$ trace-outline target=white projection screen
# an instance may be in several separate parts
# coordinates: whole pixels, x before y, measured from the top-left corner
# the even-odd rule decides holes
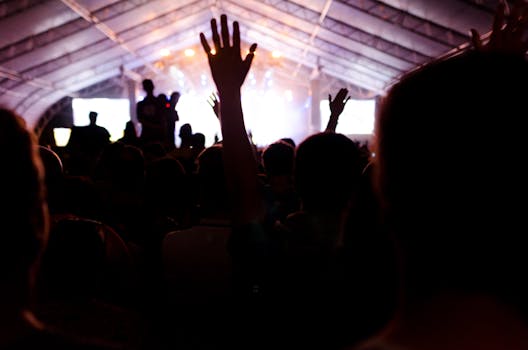
[[[74,126],[85,126],[89,124],[89,115],[90,111],[98,112],[97,125],[104,127],[108,130],[111,136],[111,141],[115,141],[122,137],[126,124],[130,119],[129,100],[125,99],[93,98],[88,99],[78,98],[74,98],[72,102],[74,122]]]

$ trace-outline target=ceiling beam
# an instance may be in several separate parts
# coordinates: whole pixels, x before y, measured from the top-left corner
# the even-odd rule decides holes
[[[394,24],[388,22],[342,3],[334,2],[328,12],[328,17],[346,23],[351,26],[360,29],[373,35],[384,39],[425,55],[435,57],[449,50],[449,46],[438,42],[419,34],[413,32]],[[289,0],[289,1],[314,11],[319,11],[322,7],[325,0]]]
[[[25,71],[25,74],[33,76],[46,76],[53,80],[63,80],[68,76],[64,76],[59,79],[55,79],[49,75],[58,74],[63,71],[73,75],[78,74],[95,64],[103,64],[123,54],[123,50],[108,40],[103,40],[79,50],[67,54]],[[150,44],[155,44],[176,33],[181,32],[193,27],[196,22],[203,22],[207,11],[207,1],[203,1],[203,6],[189,6],[171,14],[171,18],[165,18],[163,22],[157,22],[156,25],[168,24],[157,28],[155,31],[150,24],[145,24],[141,28],[135,27],[126,32],[120,33],[122,37],[128,39],[127,44],[139,49]],[[5,88],[15,88],[17,84],[1,84]],[[189,12],[199,10],[196,14]]]
[[[107,37],[126,51],[141,60],[143,58],[137,54],[131,47],[127,45],[125,41],[105,23],[96,16],[90,13],[91,12],[75,0],[60,0],[65,4],[82,17],[87,21],[92,24],[100,31],[107,36]],[[148,62],[144,61],[146,67],[150,69],[153,73],[160,74],[159,70]]]
[[[37,5],[29,7],[20,12],[15,12],[5,18],[1,18],[2,24],[2,34],[0,37],[0,47],[4,47],[12,43],[17,42],[23,39],[48,30],[54,27],[64,24],[77,18],[78,16],[58,1],[40,1]],[[18,3],[23,3],[23,1],[12,1]]]
[[[326,28],[325,25],[329,20],[329,18],[325,18],[318,30],[317,37],[323,40],[350,51],[354,54],[362,56],[379,64],[385,65],[399,70],[404,71],[411,69],[415,64],[387,53],[374,47],[371,43],[367,44],[356,41],[345,35],[341,35]],[[281,9],[256,0],[241,0],[236,3],[247,9],[260,13],[268,18],[298,30],[309,33],[314,27],[314,23],[300,17],[295,14],[291,14]]]
[[[427,0],[418,1],[408,0],[377,0],[383,3],[428,21],[456,31],[459,33],[467,35],[470,28],[474,28],[482,32],[488,31],[491,27],[493,19],[493,14],[483,10],[478,6],[474,6],[464,2],[458,1],[449,1]]]
[[[4,20],[9,17],[21,12],[26,11],[30,8],[37,5],[42,2],[39,0],[28,0],[24,1],[13,0],[9,1],[4,1],[0,3],[0,20]]]
[[[228,12],[240,19],[240,22],[244,22],[248,28],[263,34],[263,38],[259,38],[264,41],[266,37],[274,38],[274,42],[282,42],[286,43],[290,46],[302,50],[295,60],[299,61],[302,51],[305,47],[305,43],[308,38],[309,34],[296,30],[292,28],[287,35],[284,30],[278,30],[273,28],[273,24],[269,18],[256,14],[230,2],[224,2],[224,6]],[[318,45],[309,48],[309,52],[318,56],[323,57],[328,61],[337,63],[363,77],[373,82],[378,81],[373,86],[379,86],[379,82],[385,82],[391,79],[392,76],[397,75],[399,71],[382,66],[372,67],[372,64],[368,65],[364,62],[359,63],[358,56],[354,57],[354,54],[349,52],[343,52],[343,58],[337,54],[341,48],[337,47],[329,47],[329,43],[318,42]],[[326,44],[326,50],[320,49]],[[303,39],[297,38],[302,35]]]
[[[61,41],[63,39],[92,27],[92,24],[62,5],[74,18],[66,23],[60,23],[44,31],[40,31],[11,44],[0,49],[0,62],[5,62],[6,60],[16,58],[23,54],[41,47]],[[132,2],[127,0],[121,0],[96,10],[93,15],[102,20],[108,20],[125,14],[142,5],[141,1],[136,1]],[[86,43],[88,38],[84,38],[81,43]],[[140,0],[144,3],[149,0]]]
[[[451,28],[439,24],[424,18],[416,16],[408,12],[392,6],[379,0],[342,0],[343,3],[363,11],[371,15],[386,21],[400,26],[406,29],[429,38],[430,39],[446,45],[453,46],[459,45],[468,40],[468,35],[467,31],[461,33]]]
[[[153,62],[160,57],[159,50],[160,47],[168,47],[174,50],[180,50],[196,43],[199,41],[199,32],[206,30],[207,26],[204,22],[200,27],[187,28],[170,37],[166,37],[159,41],[145,46],[139,46],[135,49],[142,55],[143,59],[139,61],[135,56],[129,55],[123,57],[119,55],[110,60],[105,51],[97,57],[91,57],[92,63],[89,69],[84,70],[82,74],[73,74],[63,71],[72,67],[63,67],[62,73],[65,77],[59,78],[60,86],[67,86],[72,90],[76,91],[106,79],[121,75],[123,70],[132,70],[144,66],[143,61]],[[43,98],[47,98],[54,93],[43,91],[37,93],[28,91],[28,97],[20,108],[30,108],[30,105]],[[199,18],[210,18],[209,12],[205,10],[188,19],[192,23]],[[55,71],[49,75],[54,75]],[[132,41],[130,44],[135,45]]]

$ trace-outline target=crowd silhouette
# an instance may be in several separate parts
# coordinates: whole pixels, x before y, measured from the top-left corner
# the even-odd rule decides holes
[[[233,22],[231,31],[226,16],[211,20],[212,42],[199,34],[217,91],[208,100],[220,123],[223,137],[207,148],[204,136],[185,123],[177,132],[179,92],[155,95],[151,79],[142,80],[146,97],[136,105],[140,129],[131,121],[126,123],[124,137],[112,143],[107,130],[97,125],[97,112],[90,112],[90,126],[73,128],[69,144],[60,152],[36,142],[35,135],[15,112],[0,108],[0,150],[4,166],[0,173],[2,237],[0,291],[0,349],[31,349],[39,347],[59,349],[410,349],[528,349],[528,288],[523,278],[528,268],[525,233],[526,145],[522,123],[525,112],[524,91],[516,87],[528,81],[527,42],[521,35],[527,24],[528,7],[520,2],[508,12],[504,4],[499,6],[489,41],[483,43],[478,32],[472,29],[472,47],[452,57],[435,60],[407,74],[384,95],[377,114],[373,142],[365,146],[335,131],[349,97],[345,87],[329,98],[330,119],[324,131],[309,136],[298,144],[286,136],[262,148],[256,147],[245,126],[240,93],[258,46],[251,45],[245,57],[241,56],[239,23]]]

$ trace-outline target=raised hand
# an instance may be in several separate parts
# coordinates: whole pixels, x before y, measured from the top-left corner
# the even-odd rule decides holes
[[[215,53],[213,54],[204,34],[200,32],[200,39],[208,60],[212,76],[217,88],[218,96],[211,97],[210,104],[215,113],[219,112],[222,135],[223,158],[226,184],[231,198],[233,226],[244,225],[256,222],[260,218],[262,199],[259,191],[258,170],[254,150],[249,140],[245,126],[241,102],[241,87],[250,68],[257,45],[251,45],[248,55],[242,60],[240,49],[240,37],[239,26],[237,22],[233,22],[233,35],[231,44],[226,15],[221,15],[221,40],[218,33],[216,19],[211,20],[212,37]]]
[[[240,34],[238,21],[233,23],[233,39],[231,45],[229,30],[226,15],[221,15],[221,40],[218,33],[216,19],[211,20],[212,37],[215,51],[213,54],[204,34],[200,32],[200,39],[205,52],[208,58],[212,76],[220,96],[224,93],[235,90],[240,89],[250,68],[253,59],[257,44],[252,44],[244,60],[242,60],[240,49]]]
[[[336,96],[333,101],[331,96],[329,93],[329,105],[331,113],[331,114],[335,114],[340,115],[343,111],[346,104],[350,98],[350,96],[347,97],[349,91],[345,88],[341,88]]]
[[[335,132],[337,125],[339,117],[343,111],[346,104],[349,100],[350,96],[347,97],[349,91],[345,88],[341,88],[333,100],[331,95],[329,93],[328,101],[329,99],[329,106],[331,113],[330,118],[325,131],[328,132]]]
[[[506,2],[502,1],[499,4],[496,11],[491,34],[489,40],[486,44],[483,43],[480,35],[476,29],[471,29],[471,39],[474,46],[477,50],[484,52],[498,52],[503,53],[524,55],[528,49],[528,41],[524,35],[528,27],[528,5],[524,0],[519,0],[515,2],[510,11]]]
[[[218,119],[219,117],[220,119],[220,104],[218,98],[217,93],[213,93],[208,97],[207,101],[209,105],[210,105],[214,112]]]

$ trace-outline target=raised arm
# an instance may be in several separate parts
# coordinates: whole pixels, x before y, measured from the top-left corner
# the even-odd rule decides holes
[[[224,163],[228,188],[232,197],[233,215],[233,225],[242,225],[254,222],[259,218],[261,203],[258,188],[257,165],[255,156],[246,132],[241,104],[241,87],[249,70],[253,59],[257,44],[251,45],[248,55],[243,60],[240,51],[240,37],[239,26],[237,22],[233,22],[233,35],[231,43],[226,15],[221,15],[221,38],[218,32],[216,19],[211,19],[212,36],[215,54],[211,53],[211,48],[202,32],[200,35],[201,42],[208,59],[212,76],[217,88],[220,104],[220,118],[223,141]]]
[[[497,7],[491,33],[488,41],[484,44],[481,36],[476,29],[471,29],[471,38],[473,46],[478,50],[484,52],[495,52],[499,53],[525,55],[528,49],[528,40],[525,34],[528,27],[528,4],[523,1],[516,1],[510,9],[505,1],[501,1]]]
[[[343,111],[346,104],[350,98],[350,96],[347,97],[349,91],[345,88],[341,88],[333,101],[330,93],[328,98],[329,102],[329,105],[331,113],[325,132],[335,133],[338,122],[339,117]]]
[[[220,119],[220,104],[218,100],[218,96],[217,93],[213,93],[208,97],[207,101],[208,103],[211,107],[217,118]]]

